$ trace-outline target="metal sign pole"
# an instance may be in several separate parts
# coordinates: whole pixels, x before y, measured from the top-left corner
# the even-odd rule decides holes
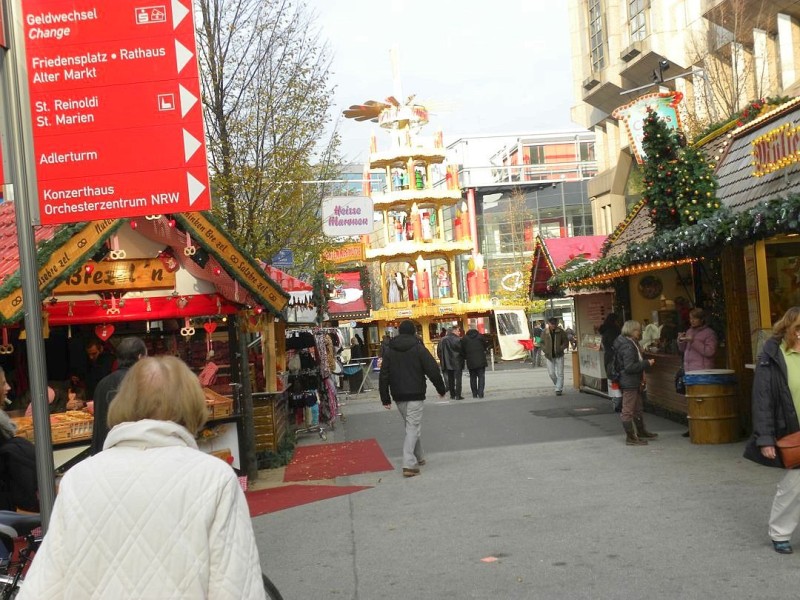
[[[4,52],[0,61],[0,74],[2,78],[2,96],[4,128],[4,154],[10,162],[10,185],[5,186],[6,192],[11,192],[15,208],[19,252],[21,285],[23,296],[24,320],[27,338],[26,345],[31,393],[42,527],[46,532],[55,498],[54,466],[47,394],[47,383],[41,308],[38,285],[38,272],[30,204],[38,204],[38,192],[35,179],[35,164],[32,159],[32,131],[27,90],[21,0],[1,0],[8,27],[8,51]]]

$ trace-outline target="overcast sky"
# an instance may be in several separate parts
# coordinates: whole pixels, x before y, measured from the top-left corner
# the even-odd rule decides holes
[[[390,49],[397,45],[403,96],[413,95],[431,111],[430,124],[422,131],[425,136],[443,129],[446,143],[461,137],[477,134],[528,133],[578,129],[570,117],[570,108],[575,102],[572,96],[567,1],[557,0],[306,0],[309,9],[315,16],[322,40],[328,42],[333,61],[331,83],[336,86],[334,118],[339,120],[343,154],[348,161],[363,162],[367,157],[370,133],[377,130],[379,147],[389,144],[375,123],[358,123],[340,116],[343,109],[370,99],[381,100],[394,93]]]

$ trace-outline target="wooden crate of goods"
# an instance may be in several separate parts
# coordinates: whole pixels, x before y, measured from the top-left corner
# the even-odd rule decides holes
[[[223,395],[207,387],[203,389],[206,400],[206,405],[208,413],[208,417],[212,419],[216,419],[230,416],[233,412],[233,399]]]
[[[93,423],[93,417],[86,411],[67,411],[63,413],[57,413],[50,415],[51,429],[51,438],[53,443],[62,443],[66,442],[91,439]],[[17,424],[17,436],[34,441],[33,417],[22,416],[11,419]]]

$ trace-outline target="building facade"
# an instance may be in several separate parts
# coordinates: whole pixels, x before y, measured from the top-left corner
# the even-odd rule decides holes
[[[536,237],[549,238],[593,235],[591,208],[588,199],[588,182],[597,172],[594,150],[594,135],[588,131],[566,131],[505,136],[480,136],[460,138],[447,147],[448,164],[457,166],[460,184],[467,199],[475,204],[478,247],[489,273],[489,287],[492,295],[501,295],[503,290],[512,291],[521,283],[522,273],[530,268]]]
[[[754,99],[782,95],[795,95],[800,77],[800,3],[795,0],[569,0],[575,97],[578,101],[572,110],[573,121],[594,132],[598,173],[587,185],[595,234],[610,234],[638,201],[641,189],[637,176],[638,167],[629,146],[628,137],[612,114],[617,108],[648,92],[674,90],[684,94],[680,109],[684,128],[690,138],[710,124],[734,115]]]

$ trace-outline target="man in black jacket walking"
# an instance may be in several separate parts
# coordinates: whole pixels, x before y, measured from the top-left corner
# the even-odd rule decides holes
[[[95,390],[94,401],[92,441],[90,451],[92,455],[99,453],[103,448],[104,443],[109,431],[107,423],[108,408],[116,393],[125,375],[131,367],[140,359],[147,356],[147,349],[143,340],[137,337],[127,337],[122,340],[117,348],[118,369],[99,381]]]
[[[412,477],[419,474],[419,466],[426,464],[420,438],[423,406],[427,388],[426,375],[442,398],[447,391],[436,361],[416,335],[416,329],[412,321],[406,320],[399,325],[398,335],[388,343],[384,352],[379,377],[379,386],[381,401],[385,409],[390,409],[393,397],[405,425],[405,438],[403,446],[403,477]]]

